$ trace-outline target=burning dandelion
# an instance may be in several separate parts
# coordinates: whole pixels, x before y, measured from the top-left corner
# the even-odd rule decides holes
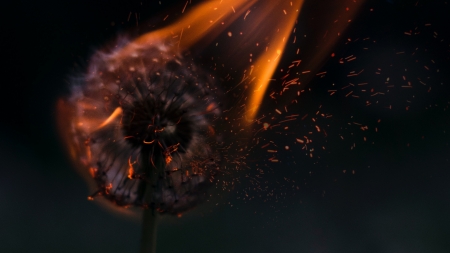
[[[162,213],[179,214],[196,205],[205,195],[204,189],[213,182],[214,175],[219,167],[220,155],[217,151],[221,136],[215,129],[222,112],[222,92],[213,77],[201,69],[190,58],[181,56],[194,43],[219,25],[219,20],[226,19],[232,21],[256,1],[231,1],[226,5],[212,0],[199,6],[194,12],[188,13],[176,24],[145,34],[133,41],[123,40],[112,50],[100,51],[93,55],[86,74],[76,81],[69,98],[60,101],[59,110],[61,127],[73,159],[89,171],[99,190],[89,198],[101,195],[120,206],[138,206],[151,209]],[[181,36],[186,26],[190,31],[189,36]],[[173,32],[179,32],[180,36],[173,36]]]
[[[217,137],[212,132],[214,122],[220,115],[220,91],[216,87],[212,78],[196,67],[193,63],[162,44],[157,44],[146,48],[137,47],[131,55],[118,61],[114,56],[114,52],[97,54],[93,57],[89,73],[85,77],[85,85],[75,87],[67,105],[71,107],[73,142],[78,144],[81,162],[90,169],[99,189],[94,195],[102,195],[121,206],[133,205],[152,208],[161,213],[178,214],[190,208],[202,198],[201,188],[209,184],[220,159],[213,147],[217,142]]]
[[[144,208],[144,223],[142,252],[154,252],[155,216],[157,212],[178,215],[194,207],[206,197],[206,189],[215,182],[215,177],[222,165],[223,153],[219,152],[224,145],[223,122],[231,119],[221,115],[230,108],[224,108],[223,98],[225,93],[213,77],[195,64],[193,59],[183,54],[198,41],[208,36],[217,36],[224,28],[242,16],[242,22],[252,19],[250,9],[258,0],[230,0],[226,1],[208,1],[195,7],[193,11],[186,13],[178,22],[158,30],[145,34],[134,40],[123,40],[112,50],[99,51],[93,55],[86,73],[74,84],[71,96],[59,102],[59,119],[64,138],[74,161],[95,180],[97,191],[88,198],[102,196],[118,206],[126,207],[133,206]],[[244,98],[240,117],[247,124],[254,121],[270,80],[279,62],[304,0],[259,3],[259,12],[251,25],[243,23],[242,27],[248,30],[253,42],[243,48],[258,51],[254,61],[242,80],[249,88]],[[276,16],[277,22],[266,22],[272,19],[274,9],[279,10],[282,16]],[[264,131],[275,126],[264,122]],[[238,123],[239,131],[229,131],[234,135],[245,127]],[[254,26],[267,26],[263,33]],[[229,43],[239,49],[239,44]],[[232,38],[232,31],[227,35]],[[297,84],[296,79],[291,85]]]
[[[232,22],[257,1],[247,1],[231,0],[224,3],[217,1],[206,2],[184,17],[177,23],[153,32],[147,33],[133,41],[122,40],[114,49],[97,52],[92,58],[87,72],[73,88],[72,94],[68,99],[59,101],[60,121],[73,158],[81,163],[83,167],[89,168],[90,174],[95,180],[99,189],[91,198],[100,194],[120,206],[135,206],[148,207],[163,213],[178,214],[188,209],[201,199],[199,190],[211,182],[220,160],[220,155],[215,149],[220,137],[214,129],[222,112],[222,92],[215,82],[214,78],[196,66],[192,59],[184,58],[181,54],[197,41],[208,34],[218,33],[213,28],[220,30],[224,20]],[[279,60],[286,36],[291,28],[286,28],[283,33],[273,39],[274,44],[261,59],[269,63],[252,65],[253,80],[257,78],[257,84],[249,106],[247,118],[251,121],[260,102],[269,78]],[[296,7],[289,3],[293,10],[288,20],[291,27],[303,1],[296,1]],[[268,6],[264,6],[265,12],[260,15],[261,19],[270,14]],[[182,36],[184,28],[189,29],[189,33]],[[180,36],[173,36],[178,31]],[[248,17],[248,10],[244,18]]]
[[[215,25],[208,22],[200,28],[194,24],[208,21],[219,13],[219,19],[230,15],[230,10],[219,10],[211,14],[209,10],[218,4],[209,2],[199,7],[196,13],[189,14],[182,21],[183,25],[177,25],[149,33],[133,41],[122,41],[114,50],[97,52],[91,59],[87,73],[74,86],[70,97],[59,102],[60,125],[72,157],[85,171],[89,171],[96,184],[97,191],[87,198],[92,200],[97,196],[102,196],[116,205],[125,207],[136,206],[144,208],[141,252],[155,252],[156,213],[165,213],[177,215],[195,206],[205,198],[207,189],[214,181],[214,177],[219,168],[221,158],[217,148],[221,145],[220,135],[214,130],[222,112],[222,93],[213,77],[195,65],[192,59],[182,56],[183,51]],[[193,27],[191,36],[185,37],[182,44],[181,35],[186,24]],[[174,42],[172,34],[173,30],[180,30],[179,40]],[[235,8],[240,7],[237,1]]]
[[[84,84],[76,85],[68,100],[60,104],[61,117],[70,119],[65,124],[70,133],[69,141],[75,159],[79,159],[82,166],[89,169],[98,189],[90,198],[101,195],[120,206],[138,206],[161,213],[179,214],[193,207],[205,197],[205,189],[212,183],[215,174],[219,167],[220,155],[217,151],[219,140],[213,129],[221,114],[220,89],[217,88],[213,78],[201,70],[190,60],[183,57],[171,47],[156,41],[152,45],[145,47],[136,46],[127,57],[116,59],[116,51],[96,53],[92,58],[88,73],[84,78]],[[131,41],[127,46],[134,45]]]

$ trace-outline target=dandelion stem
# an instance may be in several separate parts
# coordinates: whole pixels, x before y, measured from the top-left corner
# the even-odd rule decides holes
[[[158,178],[158,173],[164,170],[165,165],[162,153],[157,152],[156,153],[154,149],[150,150],[144,150],[141,157],[145,172],[147,176],[147,181],[145,185],[145,190],[144,199],[147,204],[152,203],[152,200],[154,188],[153,184],[155,183],[154,180]],[[143,210],[142,228],[141,241],[141,246],[140,253],[156,253],[157,211],[151,205]]]
[[[153,210],[149,208],[150,209],[145,209],[143,212],[142,235],[141,240],[141,246],[140,253],[155,253],[156,251],[156,240],[157,214]]]

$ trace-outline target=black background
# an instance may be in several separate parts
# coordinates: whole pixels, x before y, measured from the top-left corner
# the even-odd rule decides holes
[[[259,198],[260,193],[254,191],[255,199],[243,201],[238,193],[226,194],[179,218],[164,218],[159,225],[158,252],[450,252],[450,212],[449,131],[449,81],[450,7],[446,1],[372,1],[366,3],[346,34],[348,38],[369,37],[378,42],[369,53],[360,54],[361,44],[345,44],[345,40],[338,41],[334,51],[339,56],[322,66],[329,72],[326,78],[307,83],[313,90],[296,109],[301,115],[303,110],[315,110],[320,103],[335,115],[328,124],[329,137],[321,139],[328,151],[321,154],[321,160],[310,159],[299,148],[279,155],[281,163],[270,164],[273,178],[268,185],[282,194],[277,198]],[[181,1],[89,1],[22,1],[4,6],[3,35],[1,41],[3,69],[0,139],[0,158],[2,174],[0,178],[0,252],[137,252],[140,229],[139,221],[114,214],[85,199],[89,193],[81,177],[73,170],[58,137],[55,121],[55,106],[58,98],[68,93],[68,76],[86,66],[86,61],[94,50],[124,31],[143,32],[150,27],[144,23],[154,24],[167,14],[178,15],[186,2]],[[330,97],[327,91],[329,83],[345,86],[343,78],[349,71],[337,63],[338,57],[354,54],[362,58],[360,64],[367,69],[378,67],[387,69],[392,65],[402,68],[419,69],[412,76],[428,77],[427,84],[432,87],[433,93],[422,92],[419,88],[411,94],[399,93],[385,97],[378,107],[364,107],[363,103],[338,95]],[[364,135],[376,144],[362,144],[350,150],[351,142],[340,142],[339,135],[362,137],[361,132],[354,132],[348,125],[350,116],[380,129]],[[286,177],[299,183],[300,189],[294,192],[276,182]],[[424,50],[412,57],[395,57],[395,52],[413,50],[417,47]],[[287,48],[281,67],[296,59],[293,48]],[[284,137],[269,131],[262,137],[277,140],[293,139],[296,133]],[[431,65],[430,58],[435,61],[434,69],[441,72],[421,73],[423,65]],[[403,33],[420,26],[421,34],[411,39]],[[415,94],[410,110],[405,111],[405,101]],[[265,150],[255,150],[253,156],[266,157]],[[326,6],[327,1],[316,1],[317,6]],[[136,24],[135,13],[139,13],[141,24]],[[245,189],[250,181],[244,181],[240,189]],[[273,110],[269,101],[264,109]],[[432,24],[430,30],[423,25],[428,23]],[[390,76],[396,76],[394,67]],[[432,37],[435,31],[440,38]],[[250,168],[256,162],[249,161]],[[393,110],[385,109],[392,104]],[[308,18],[307,11],[301,14]]]

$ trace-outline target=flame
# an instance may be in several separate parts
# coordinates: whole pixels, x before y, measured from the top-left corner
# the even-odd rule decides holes
[[[100,129],[105,126],[112,122],[113,120],[122,114],[122,110],[121,107],[117,107],[114,111],[104,122],[99,125],[97,129]]]
[[[244,33],[240,40],[235,40],[228,43],[230,50],[236,57],[229,59],[235,69],[247,69],[244,80],[249,87],[249,92],[246,104],[246,113],[244,119],[249,122],[253,122],[264,97],[270,81],[280,61],[304,3],[304,0],[210,0],[198,5],[175,22],[158,30],[147,33],[114,52],[114,60],[120,61],[136,53],[136,48],[163,43],[174,51],[182,52],[194,46],[201,40],[210,40],[219,35],[228,27],[233,24],[237,24]],[[77,101],[83,112],[83,116],[78,115],[66,101],[60,100],[58,104],[58,122],[60,126],[61,135],[68,145],[69,152],[74,161],[78,161],[80,156],[84,156],[91,161],[90,150],[77,139],[69,134],[88,133],[102,128],[113,122],[122,114],[122,110],[119,106],[108,116],[99,113],[98,103],[94,101]],[[313,71],[319,67],[326,57],[339,36],[343,31],[364,1],[360,0],[348,0],[334,5],[340,8],[347,2],[353,2],[351,9],[340,15],[341,22],[329,28],[322,26],[330,20],[315,25],[316,29],[327,30],[328,34],[335,34],[332,38],[313,45],[306,46],[301,50],[312,51],[309,55],[301,60],[308,70]],[[242,58],[243,53],[256,53],[255,61],[243,67],[239,65],[245,62]],[[175,151],[178,146],[174,145],[167,151],[166,163],[170,163],[171,159],[170,153]],[[129,162],[128,177],[133,177],[135,172],[130,159]],[[214,111],[216,104],[212,103],[208,106],[207,111]],[[325,14],[326,19],[332,19],[336,16]],[[264,122],[264,129],[268,129],[270,125]],[[154,140],[148,142],[144,140],[144,144],[152,144]],[[113,185],[109,185],[106,190],[111,189]],[[87,164],[82,162],[80,167]],[[297,139],[298,143],[304,140]],[[211,132],[215,132],[211,126]],[[186,176],[190,171],[186,170]],[[230,31],[229,36],[233,36]]]
[[[131,157],[129,157],[128,162],[129,167],[128,170],[128,177],[129,179],[133,179],[135,174],[133,166],[136,162],[131,162]]]
[[[172,160],[172,157],[170,155],[166,155],[165,158],[165,162],[167,166]]]
[[[232,23],[246,10],[245,19],[250,12],[249,8],[259,1],[257,0],[221,0],[219,1],[208,1],[200,5],[173,24],[161,29],[143,35],[127,46],[120,51],[118,57],[128,55],[133,52],[136,47],[175,37],[178,39],[178,47],[181,51],[187,49],[199,40],[204,38],[217,36],[223,29]],[[266,27],[261,35],[253,34],[261,39],[269,34],[275,34],[268,42],[268,46],[265,51],[251,67],[251,74],[255,81],[252,85],[253,92],[250,97],[246,119],[252,121],[260,105],[270,80],[279,62],[286,45],[288,37],[291,32],[304,1],[302,0],[286,0],[282,1],[266,1],[261,4],[261,11],[257,10],[258,14],[258,22],[251,24],[250,35],[255,27],[262,26]]]
[[[149,45],[163,41],[173,47],[177,47],[179,51],[187,50],[200,40],[210,39],[217,36],[227,27],[234,23],[238,23],[247,34],[246,40],[253,42],[258,41],[265,43],[265,50],[258,57],[248,70],[249,74],[246,78],[250,86],[250,90],[245,118],[248,122],[252,122],[261,104],[270,81],[278,65],[302,7],[305,0],[262,1],[258,0],[212,0],[200,4],[175,22],[158,30],[147,33],[139,37],[118,51],[115,56],[118,61],[136,52],[136,48]],[[364,1],[365,0],[353,1],[352,9],[346,8],[346,12],[339,14],[341,22],[331,28],[325,28],[318,24],[319,29],[328,29],[329,33],[339,34],[343,31]],[[337,37],[322,41],[320,50],[315,50],[312,58],[308,60],[307,65],[309,69],[316,69],[323,61],[331,47],[335,44]],[[230,46],[241,52],[254,50],[251,42],[243,46],[231,41]],[[121,109],[117,108],[108,119],[99,125],[97,129],[104,127],[121,114]],[[247,16],[256,16],[251,21],[244,23]],[[345,3],[335,5],[335,9],[340,9]],[[244,18],[238,22],[234,22],[246,12]],[[327,15],[325,19],[332,19],[335,15]],[[258,8],[248,9],[255,6]]]
[[[280,60],[281,55],[285,48],[288,39],[304,1],[302,0],[295,0],[293,1],[285,1],[280,4],[278,1],[271,1],[260,15],[263,17],[268,17],[273,15],[274,11],[283,11],[284,15],[280,13],[276,17],[277,19],[274,27],[270,27],[268,32],[275,32],[273,38],[268,43],[269,46],[266,47],[266,52],[259,57],[255,64],[251,66],[250,75],[256,77],[252,89],[246,117],[247,121],[252,122],[258,110],[270,80]]]
[[[217,0],[215,1],[207,1],[201,4],[193,10],[186,14],[175,23],[161,29],[147,33],[136,39],[133,43],[126,46],[120,51],[118,56],[125,56],[133,53],[136,46],[152,44],[156,41],[166,40],[171,38],[175,38],[178,45],[176,46],[181,50],[186,50],[199,40],[205,37],[217,36],[227,25],[232,23],[236,19],[246,10],[259,0]]]

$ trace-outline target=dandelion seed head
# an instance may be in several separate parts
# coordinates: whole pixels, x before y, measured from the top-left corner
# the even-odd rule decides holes
[[[70,145],[76,152],[75,156],[95,180],[98,190],[93,196],[101,195],[120,206],[139,206],[154,209],[162,213],[179,214],[193,207],[206,197],[206,190],[214,181],[214,175],[218,171],[221,158],[217,151],[219,135],[214,130],[221,113],[221,93],[211,76],[195,65],[192,59],[182,57],[178,51],[162,42],[156,41],[146,46],[122,43],[127,46],[126,55],[121,47],[117,47],[112,51],[97,52],[91,59],[87,72],[73,88],[72,93],[65,103],[68,113],[61,116],[66,119]]]

